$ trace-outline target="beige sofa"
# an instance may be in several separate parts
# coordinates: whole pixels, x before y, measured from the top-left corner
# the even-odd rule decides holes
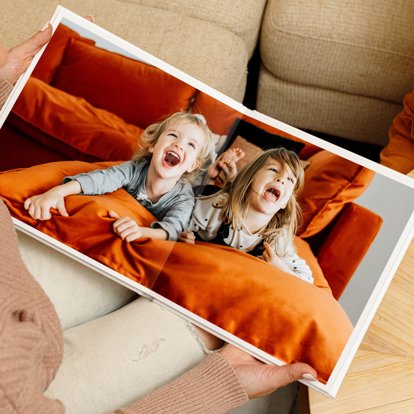
[[[367,0],[363,2],[356,0],[334,2],[329,0],[308,1],[302,0],[268,0],[262,24],[260,42],[261,64],[258,88],[257,109],[262,112],[299,128],[321,132],[357,141],[384,146],[387,142],[389,129],[393,118],[401,109],[402,98],[414,86],[414,3]]]

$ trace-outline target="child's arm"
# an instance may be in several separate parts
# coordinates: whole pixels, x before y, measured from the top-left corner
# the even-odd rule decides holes
[[[118,219],[113,223],[113,228],[115,233],[123,240],[130,242],[140,238],[147,237],[154,239],[158,239],[165,240],[168,238],[168,233],[161,228],[152,228],[139,226],[134,220],[129,217],[121,217],[115,212],[111,210],[109,213],[110,217]]]
[[[292,256],[285,259],[278,257],[273,247],[268,243],[264,242],[265,249],[263,253],[263,260],[286,272],[291,274],[309,283],[313,284],[314,280],[311,270],[304,260],[302,259],[296,254]]]
[[[24,207],[32,218],[42,220],[49,220],[51,216],[50,208],[54,208],[63,216],[68,216],[64,201],[65,196],[81,193],[81,188],[80,183],[74,180],[61,185],[57,186],[42,194],[33,196],[25,200]]]

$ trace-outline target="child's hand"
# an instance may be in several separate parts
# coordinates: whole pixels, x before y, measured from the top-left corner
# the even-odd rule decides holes
[[[51,214],[50,209],[53,208],[57,209],[59,213],[63,216],[67,217],[69,216],[64,203],[64,197],[60,191],[56,188],[52,188],[52,189],[44,193],[39,195],[33,196],[25,200],[24,207],[32,218],[42,220],[48,220],[52,218]]]
[[[139,238],[144,237],[144,228],[140,227],[134,220],[129,217],[120,217],[115,211],[109,210],[109,216],[113,218],[117,219],[113,224],[113,229],[116,234],[124,241],[131,242]]]
[[[179,240],[185,242],[189,244],[195,244],[195,234],[191,231],[185,231],[187,232],[182,232],[179,237]]]
[[[219,174],[221,175],[220,180],[222,183],[233,180],[237,174],[237,170],[236,163],[245,156],[245,152],[239,148],[229,148],[222,154],[219,157],[210,167],[207,173],[210,178],[213,179],[219,178]]]
[[[232,162],[226,163],[220,160],[217,162],[217,166],[221,169],[218,175],[216,176],[215,181],[216,184],[222,187],[227,183],[229,182],[233,182],[236,177],[238,172],[236,162]]]
[[[289,267],[281,258],[277,256],[275,251],[268,242],[263,242],[265,243],[263,245],[265,249],[262,256],[262,259],[268,263],[278,268],[283,271],[291,274],[296,275]]]

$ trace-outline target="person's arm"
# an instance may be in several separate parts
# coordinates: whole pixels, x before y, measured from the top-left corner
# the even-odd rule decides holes
[[[24,207],[28,212],[32,218],[42,220],[49,220],[51,216],[50,208],[55,208],[61,215],[67,217],[68,213],[66,209],[64,200],[67,196],[81,193],[81,187],[78,181],[70,181],[66,183],[55,187],[42,194],[33,196],[25,200]]]
[[[308,364],[298,363],[281,366],[267,365],[257,360],[248,354],[227,343],[219,352],[212,353],[198,365],[175,380],[156,390],[125,408],[116,410],[113,414],[161,413],[178,414],[224,414],[247,403],[249,399],[267,395],[279,388],[300,379],[315,380],[316,372]]]
[[[66,177],[63,179],[63,183],[69,182],[75,180],[80,183],[82,195],[98,195],[113,192],[136,181],[141,173],[141,166],[133,161],[128,161],[105,169],[93,170],[88,172]]]
[[[191,187],[188,186],[183,188],[181,192],[175,198],[168,211],[161,219],[154,222],[150,227],[154,230],[164,230],[167,234],[167,239],[175,241],[179,239],[181,233],[188,229],[191,217],[195,204],[195,199]]]
[[[13,84],[8,81],[4,79],[0,78],[0,109],[2,108],[11,91],[13,87]]]

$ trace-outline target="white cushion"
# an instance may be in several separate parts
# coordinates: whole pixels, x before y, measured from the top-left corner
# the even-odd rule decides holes
[[[18,236],[20,252],[27,267],[48,295],[55,307],[63,329],[69,328],[104,315],[118,309],[138,296],[136,293],[111,280],[99,273],[83,265],[24,233],[18,232]]]

